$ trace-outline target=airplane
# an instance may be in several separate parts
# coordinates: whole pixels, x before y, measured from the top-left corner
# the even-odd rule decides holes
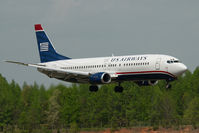
[[[38,47],[39,52],[40,56],[40,63],[33,64],[29,64],[20,62],[12,61],[5,61],[9,63],[13,63],[26,66],[35,67],[40,72],[48,76],[49,77],[68,82],[77,83],[89,83],[90,85],[89,89],[92,93],[98,91],[98,85],[105,84],[114,83],[114,82],[119,84],[114,88],[114,92],[123,92],[123,88],[121,85],[122,82],[127,81],[133,81],[140,86],[147,86],[156,85],[159,80],[167,80],[166,88],[171,88],[170,82],[175,80],[187,70],[187,67],[178,59],[169,55],[155,54],[134,55],[120,56],[101,57],[93,58],[87,58],[73,59],[69,57],[64,56],[58,53],[55,49],[51,41],[50,41],[41,24],[35,24],[35,29]]]

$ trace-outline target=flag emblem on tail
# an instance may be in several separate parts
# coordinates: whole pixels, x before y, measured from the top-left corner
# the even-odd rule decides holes
[[[47,42],[43,42],[45,43],[40,43],[40,51],[43,52],[50,50],[49,49],[49,43]]]

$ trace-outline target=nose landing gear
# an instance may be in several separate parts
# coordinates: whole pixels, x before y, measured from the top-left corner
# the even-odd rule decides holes
[[[174,80],[170,79],[165,82],[167,82],[166,87],[167,90],[171,88],[173,86],[169,83]]]
[[[173,86],[171,84],[167,83],[166,88],[167,89],[169,89]]]

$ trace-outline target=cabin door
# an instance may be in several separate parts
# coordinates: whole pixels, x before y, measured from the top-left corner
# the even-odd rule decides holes
[[[155,66],[155,70],[160,70],[160,68],[161,58],[157,58],[156,61]]]
[[[104,63],[105,67],[104,66],[104,71],[109,71],[110,69],[110,67],[109,67],[111,63],[109,63],[109,59],[104,59]]]

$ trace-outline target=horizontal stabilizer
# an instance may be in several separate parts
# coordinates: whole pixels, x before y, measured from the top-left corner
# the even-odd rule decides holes
[[[25,66],[29,66],[30,65],[25,63],[13,61],[6,61],[4,62],[11,63],[21,65]]]
[[[30,64],[14,61],[6,61],[4,62],[11,63],[25,66],[34,67],[41,70],[49,71],[50,73],[50,71],[53,72],[51,71],[58,72],[68,74],[78,76],[76,75],[84,76],[88,76],[91,74],[88,72],[75,71],[71,70],[66,70],[58,68],[49,67],[45,65],[39,64]]]

